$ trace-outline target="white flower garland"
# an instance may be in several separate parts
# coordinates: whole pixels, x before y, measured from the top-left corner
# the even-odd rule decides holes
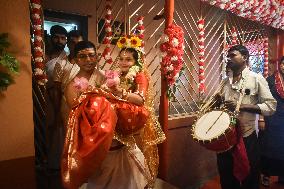
[[[203,0],[201,1],[207,2],[222,9],[228,10],[242,17],[255,21],[260,22],[263,24],[267,25],[284,30],[284,1],[282,0]]]
[[[268,42],[268,38],[266,36],[266,39],[265,37],[263,41],[264,45],[264,66],[263,75],[265,78],[268,77],[268,57],[269,59],[268,50],[268,46],[269,46]]]
[[[199,80],[198,87],[200,95],[205,93],[205,77],[204,73],[205,71],[204,67],[205,63],[205,56],[204,58],[205,46],[204,44],[205,40],[205,27],[204,29],[205,24],[205,20],[201,18],[201,19],[198,20],[198,25],[199,33],[198,37],[199,51],[199,64],[198,62],[199,68]]]
[[[183,66],[184,60],[183,62],[184,44],[184,35],[183,31],[181,27],[174,24],[172,24],[165,28],[164,34],[161,37],[160,51],[161,63],[160,61],[161,67],[161,71],[164,78],[167,82],[168,86],[167,87],[167,93],[171,98],[172,93],[174,93],[176,89],[176,82],[179,76]]]
[[[106,7],[105,24],[105,29],[106,35],[103,41],[103,44],[106,44],[106,48],[104,50],[102,55],[107,63],[111,64],[113,61],[111,55],[111,51],[110,46],[112,38],[113,33],[112,32],[111,23],[112,13],[111,0],[106,0]]]

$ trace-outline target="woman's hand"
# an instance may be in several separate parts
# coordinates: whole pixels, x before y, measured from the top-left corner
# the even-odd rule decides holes
[[[119,85],[115,85],[111,87],[108,87],[109,91],[110,92],[117,96],[122,97],[123,90]]]

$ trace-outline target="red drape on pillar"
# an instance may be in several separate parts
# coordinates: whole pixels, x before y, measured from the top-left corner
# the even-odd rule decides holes
[[[163,143],[159,145],[160,166],[159,167],[159,177],[165,180],[167,180],[168,159],[168,148],[167,150],[168,144],[168,123],[169,105],[169,101],[167,95],[167,88],[168,84],[165,79],[164,81],[163,75],[161,75],[161,94],[160,101],[159,116],[159,120],[166,137],[166,141]],[[173,22],[174,6],[174,0],[165,0],[164,14],[165,18],[165,27],[168,27]]]
[[[284,57],[284,32],[283,30],[279,30],[277,33],[277,56],[278,62],[283,55]]]

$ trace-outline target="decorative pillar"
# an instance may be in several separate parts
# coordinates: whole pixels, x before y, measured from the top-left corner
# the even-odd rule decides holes
[[[159,116],[159,120],[166,137],[166,138],[165,142],[159,145],[159,153],[160,161],[159,172],[158,176],[163,179],[165,180],[167,179],[168,161],[167,156],[168,158],[168,124],[169,104],[169,100],[167,94],[167,88],[168,84],[166,80],[162,77],[164,77],[161,72],[161,94],[160,99]],[[174,5],[174,0],[165,0],[164,14],[165,16],[165,27],[169,27],[168,26],[173,23]]]

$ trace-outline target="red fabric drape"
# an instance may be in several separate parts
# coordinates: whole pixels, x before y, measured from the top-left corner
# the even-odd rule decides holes
[[[114,130],[117,119],[116,113],[106,98],[99,96],[89,95],[84,101],[72,110],[69,117],[67,134],[62,157],[61,169],[63,178],[64,187],[70,189],[76,189],[90,177],[100,165],[106,156],[112,142],[114,134]]]

